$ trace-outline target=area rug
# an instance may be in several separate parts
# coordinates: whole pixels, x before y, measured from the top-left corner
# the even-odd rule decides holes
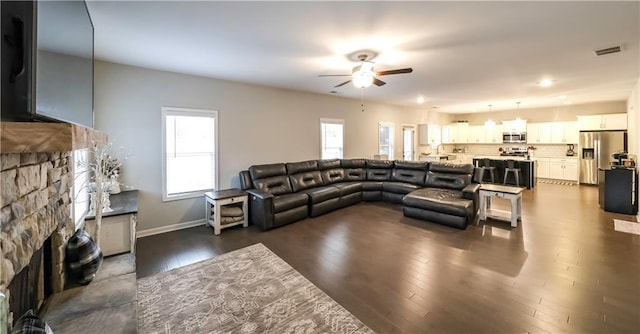
[[[576,182],[559,180],[549,179],[544,179],[538,178],[537,182],[540,183],[551,184],[560,185],[573,186],[577,184]]]
[[[138,334],[207,333],[211,334],[226,333],[342,333],[374,333],[370,329],[262,244],[255,244],[208,260],[138,280]]]

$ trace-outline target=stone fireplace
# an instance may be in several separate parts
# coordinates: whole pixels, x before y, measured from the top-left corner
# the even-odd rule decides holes
[[[2,254],[0,268],[0,290],[6,290],[14,277],[26,268],[34,272],[40,272],[53,293],[64,290],[65,272],[64,260],[66,243],[75,230],[75,224],[71,216],[71,203],[70,190],[73,180],[70,152],[52,152],[46,153],[0,154],[0,185],[1,189],[0,204],[0,245]],[[34,261],[44,269],[42,271],[27,267],[36,253],[45,260]],[[48,249],[43,249],[45,242],[49,239]],[[51,275],[44,277],[45,272]],[[39,304],[31,306],[37,308]],[[42,256],[43,253],[51,256]]]
[[[94,130],[67,123],[26,123],[0,122],[0,291],[9,297],[11,311],[21,312],[11,296],[14,291],[24,299],[36,300],[33,302],[27,301],[28,306],[37,310],[46,295],[63,291],[65,287],[65,246],[77,227],[71,215],[73,198],[71,189],[74,180],[72,154],[74,150],[86,148],[93,143],[106,143],[107,135]],[[21,314],[14,314],[15,319]]]

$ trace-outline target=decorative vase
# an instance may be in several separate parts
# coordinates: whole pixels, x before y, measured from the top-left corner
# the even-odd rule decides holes
[[[121,190],[119,186],[119,183],[117,179],[117,175],[112,175],[110,178],[111,185],[110,186],[110,193],[113,194],[117,194],[121,192]]]

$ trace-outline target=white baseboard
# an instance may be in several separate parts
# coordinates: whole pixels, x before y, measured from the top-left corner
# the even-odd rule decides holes
[[[178,230],[183,229],[204,225],[206,222],[204,218],[197,220],[179,223],[150,229],[142,230],[136,232],[136,238],[139,238],[154,235],[165,233]]]

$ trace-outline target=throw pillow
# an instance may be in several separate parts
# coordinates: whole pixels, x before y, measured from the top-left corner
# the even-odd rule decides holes
[[[53,334],[53,332],[47,323],[34,314],[33,310],[28,310],[25,314],[21,316],[16,323],[13,329],[13,334]]]
[[[71,273],[70,277],[80,284],[87,284],[91,282],[103,261],[103,255],[100,249],[88,233],[83,230],[77,230],[70,239],[66,247],[66,258]]]

